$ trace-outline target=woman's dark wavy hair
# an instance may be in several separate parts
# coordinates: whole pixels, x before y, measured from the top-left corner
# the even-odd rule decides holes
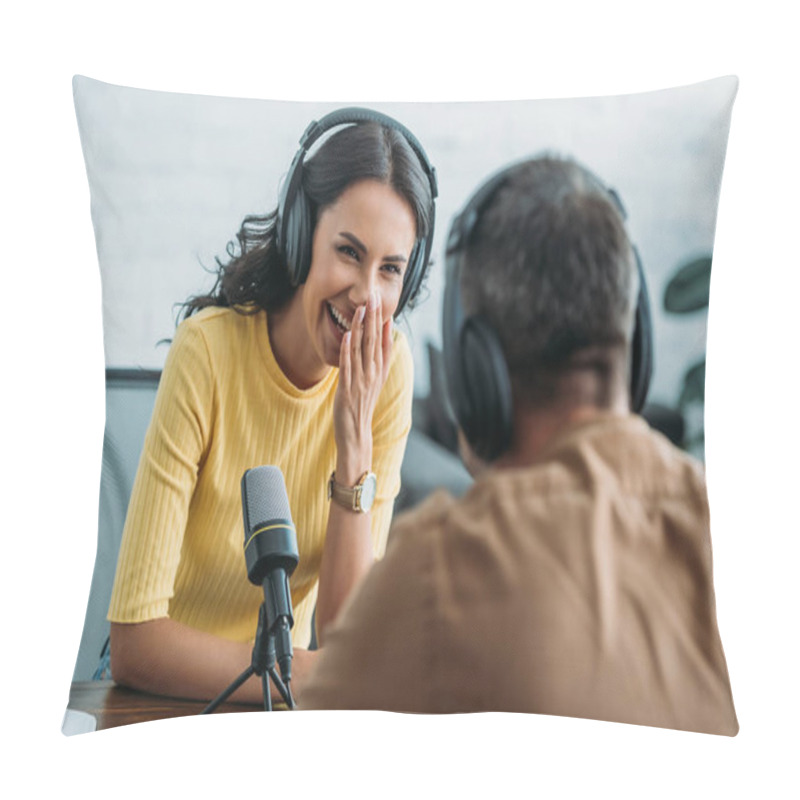
[[[331,135],[303,165],[302,185],[312,209],[314,228],[321,211],[333,204],[350,185],[363,179],[375,179],[389,185],[409,203],[415,217],[417,240],[431,235],[431,214],[433,202],[429,179],[414,150],[400,132],[375,122],[366,122],[345,127]],[[241,313],[255,313],[262,309],[270,313],[282,309],[295,293],[284,257],[276,243],[277,210],[263,216],[253,215],[245,217],[236,236],[237,243],[230,241],[226,248],[227,262],[215,257],[217,279],[209,294],[193,296],[181,305],[180,318],[185,318],[208,306],[232,307]],[[417,294],[408,301],[407,307],[413,307]]]

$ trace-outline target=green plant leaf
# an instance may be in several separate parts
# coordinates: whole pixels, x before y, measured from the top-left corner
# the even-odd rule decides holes
[[[666,311],[674,313],[687,313],[707,307],[709,302],[710,278],[712,260],[711,256],[704,256],[693,260],[680,267],[668,283],[664,296],[664,307]]]
[[[683,388],[679,400],[679,406],[682,410],[688,405],[694,402],[704,402],[705,379],[705,372],[706,362],[704,358],[703,360],[690,367],[685,374]]]

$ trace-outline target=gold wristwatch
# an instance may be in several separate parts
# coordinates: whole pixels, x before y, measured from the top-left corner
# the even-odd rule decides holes
[[[336,482],[335,477],[335,472],[331,474],[328,485],[328,500],[332,499],[347,509],[360,513],[366,513],[370,511],[375,499],[377,483],[376,475],[368,470],[360,479],[354,487],[345,486]]]

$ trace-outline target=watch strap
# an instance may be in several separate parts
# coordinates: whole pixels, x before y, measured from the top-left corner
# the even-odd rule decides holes
[[[351,487],[338,483],[335,479],[335,471],[331,475],[328,484],[328,500],[332,499],[342,506],[350,510],[357,512],[363,512],[361,505],[361,496],[364,484],[371,474],[368,470],[361,477],[356,485]]]

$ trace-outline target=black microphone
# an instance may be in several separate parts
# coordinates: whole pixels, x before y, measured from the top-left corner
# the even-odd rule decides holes
[[[283,681],[287,684],[291,679],[291,666],[293,653],[290,630],[294,623],[290,590],[288,580],[296,567],[299,559],[295,527],[292,521],[285,481],[281,470],[274,466],[262,466],[245,471],[241,483],[245,543],[244,548],[249,580],[264,589],[267,633],[275,639],[275,652]]]

